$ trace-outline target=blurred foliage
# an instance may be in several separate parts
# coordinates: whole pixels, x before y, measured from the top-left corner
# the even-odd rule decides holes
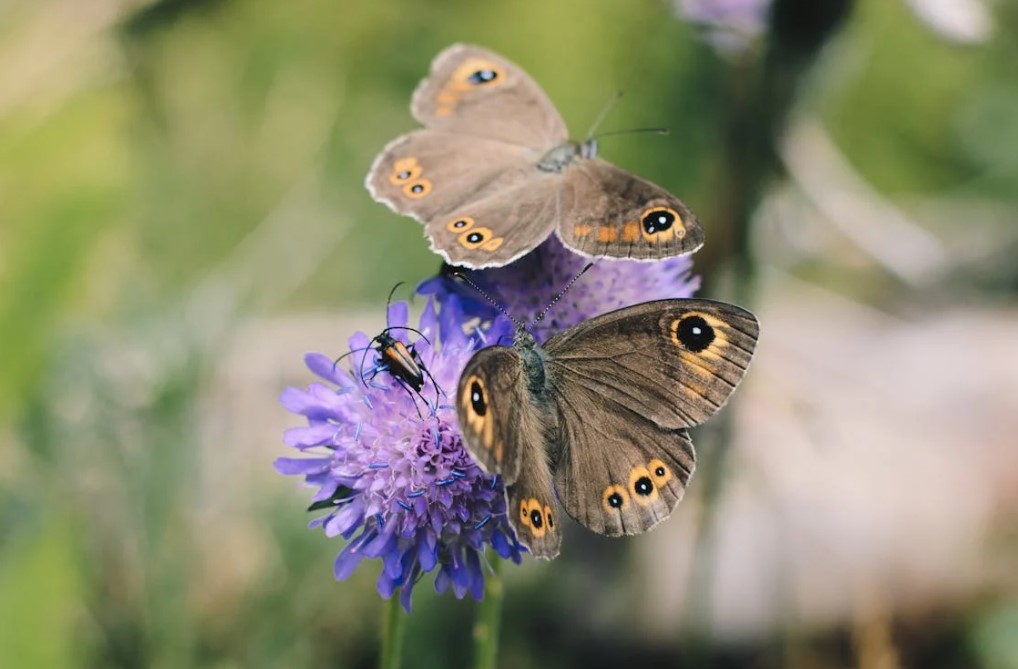
[[[0,392],[0,667],[369,667],[375,660],[380,605],[367,569],[337,587],[327,568],[338,547],[303,526],[304,519],[278,481],[261,476],[269,461],[208,470],[201,427],[218,408],[202,404],[231,331],[251,317],[379,303],[395,282],[422,280],[438,266],[416,224],[371,201],[361,184],[374,155],[391,138],[416,126],[408,111],[409,95],[438,50],[457,40],[483,44],[512,58],[539,80],[578,137],[618,89],[626,92],[604,129],[666,125],[671,137],[623,136],[603,141],[606,157],[671,188],[697,209],[708,228],[725,203],[728,175],[721,161],[725,113],[739,66],[713,53],[665,2],[401,0],[386,2],[155,1],[50,1],[0,4],[0,283],[0,343],[5,357]],[[883,194],[908,200],[950,198],[1013,212],[1018,202],[1018,94],[1012,71],[1018,52],[1018,15],[1013,4],[998,2],[996,31],[987,44],[962,48],[937,39],[901,2],[861,0],[843,31],[823,53],[801,91],[800,106],[820,115],[855,168]],[[587,666],[639,656],[652,665],[676,650],[591,643],[561,621],[560,592],[582,601],[586,582],[552,583],[560,568],[510,584],[503,665]],[[418,667],[461,666],[468,660],[471,605],[421,590],[406,642]],[[950,628],[965,638],[957,665],[1015,666],[1015,602],[991,598]],[[281,214],[291,244],[238,267],[241,274],[289,286],[269,301],[251,288],[208,289],[260,230]],[[783,658],[780,641],[761,649],[722,648],[720,666],[737,666],[755,655]],[[273,487],[260,496],[231,498],[229,478],[252,473]],[[845,660],[847,643],[837,633],[817,641],[817,652]],[[965,217],[951,217],[952,234],[964,234]],[[553,634],[566,640],[554,649],[544,644]],[[209,535],[209,527],[233,529],[228,536]]]

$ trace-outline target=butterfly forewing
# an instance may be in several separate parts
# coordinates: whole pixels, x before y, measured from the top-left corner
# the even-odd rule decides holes
[[[419,122],[430,128],[492,139],[507,143],[547,150],[566,141],[568,136],[565,124],[546,94],[525,71],[500,55],[476,46],[457,44],[444,50],[433,60],[429,76],[423,80],[413,94],[411,111]]]
[[[649,260],[682,255],[694,252],[702,246],[704,241],[703,229],[692,211],[680,200],[657,185],[599,159],[578,161],[564,172],[561,198],[563,214],[559,222],[558,235],[567,246],[588,256],[610,256]]]
[[[561,538],[558,523],[558,514],[545,447],[547,436],[547,418],[529,397],[521,358],[513,348],[497,346],[481,350],[472,357],[461,375],[457,395],[457,414],[461,433],[469,451],[481,467],[490,473],[501,475],[506,486],[508,519],[521,542],[537,557],[551,558],[557,555]]]
[[[687,428],[703,423],[725,403],[743,377],[750,363],[759,333],[758,321],[751,313],[733,305],[705,300],[665,300],[641,304],[591,319],[549,340],[546,346],[549,376],[555,379],[560,393],[582,388],[597,395],[608,413],[624,410],[646,418],[661,428],[670,429]]]

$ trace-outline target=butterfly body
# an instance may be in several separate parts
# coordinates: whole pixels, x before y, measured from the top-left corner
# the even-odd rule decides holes
[[[593,138],[580,143],[571,141],[557,146],[547,152],[537,163],[537,168],[545,172],[560,173],[577,160],[591,160],[596,158],[598,144],[596,139]]]
[[[562,508],[579,523],[600,534],[615,536],[645,532],[669,515],[682,496],[695,467],[695,454],[687,429],[705,421],[724,404],[749,366],[759,331],[755,316],[735,306],[704,300],[663,300],[621,309],[584,322],[553,337],[540,347],[529,332],[518,328],[512,347],[496,346],[480,350],[468,363],[460,379],[457,408],[461,432],[472,455],[487,472],[501,474],[506,485],[508,516],[520,540],[537,557],[555,558],[561,543],[557,511]]]
[[[570,142],[564,121],[539,86],[519,67],[499,55],[475,46],[454,45],[435,57],[430,74],[415,90],[410,110],[425,127],[392,140],[376,158],[366,178],[366,187],[375,199],[422,222],[432,248],[450,264],[472,268],[502,266],[532,250],[554,232],[568,248],[585,255],[653,260],[691,253],[703,244],[703,229],[687,205],[664,189],[599,158],[596,138]]]

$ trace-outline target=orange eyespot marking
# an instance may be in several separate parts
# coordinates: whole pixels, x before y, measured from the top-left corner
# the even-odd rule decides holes
[[[391,183],[398,184],[405,183],[418,178],[422,172],[422,168],[415,157],[405,157],[395,161],[389,178]]]
[[[454,109],[450,107],[438,107],[436,110],[436,115],[442,117],[446,117],[451,115]]]
[[[610,243],[615,241],[617,235],[616,231],[613,227],[603,226],[598,226],[597,239],[599,243]]]
[[[674,344],[682,350],[696,354],[702,354],[709,349],[715,349],[723,348],[727,345],[726,326],[724,322],[710,314],[698,312],[690,312],[672,321],[669,327],[671,338]]]
[[[550,531],[554,529],[554,521],[552,511],[549,506],[545,505],[544,510],[545,522],[548,529]]]
[[[542,504],[535,498],[528,498],[520,501],[520,519],[523,526],[528,528],[536,539],[544,536],[548,529],[542,509]]]
[[[583,224],[584,225],[579,225],[574,228],[574,232],[575,236],[580,238],[588,236],[593,230],[593,227],[589,225]]]
[[[630,243],[638,241],[641,235],[639,223],[633,222],[628,222],[624,225],[621,237],[621,241]]]
[[[499,237],[491,240],[483,244],[482,249],[488,251],[494,251],[500,247],[505,239]]]
[[[402,189],[405,195],[413,199],[417,199],[427,196],[431,191],[431,182],[426,179],[419,179],[415,181],[405,184]]]
[[[436,99],[441,104],[450,105],[454,104],[458,102],[459,96],[452,92],[447,90],[443,90],[439,92]]]
[[[684,237],[686,232],[680,215],[673,208],[660,206],[645,210],[640,217],[643,238],[652,243],[662,243]]]
[[[610,513],[624,509],[629,500],[629,495],[625,488],[616,484],[612,484],[605,489],[602,496],[602,505],[605,511]]]
[[[645,467],[641,466],[637,466],[631,470],[629,478],[629,490],[632,494],[634,500],[643,505],[651,503],[657,500],[659,496],[657,488],[651,476],[651,472]]]
[[[478,375],[471,375],[462,386],[462,390],[459,399],[462,411],[467,417],[467,426],[460,426],[469,428],[473,433],[481,436],[485,448],[491,448],[492,442],[492,430],[490,417],[488,413],[489,408],[487,392],[483,381]]]
[[[501,85],[506,81],[505,69],[500,65],[490,60],[476,58],[467,61],[455,71],[448,85],[454,90],[465,91],[481,87],[493,87]]]
[[[396,160],[393,166],[393,171],[394,173],[419,167],[419,163],[415,157],[407,157]]]
[[[468,249],[475,249],[493,240],[493,234],[491,230],[485,227],[476,227],[460,235],[458,239],[460,245]]]
[[[661,488],[671,480],[672,476],[670,469],[662,460],[655,458],[650,461],[647,467],[657,487]]]
[[[451,232],[458,233],[469,230],[474,224],[474,218],[467,216],[462,216],[450,221],[447,225],[447,230]]]

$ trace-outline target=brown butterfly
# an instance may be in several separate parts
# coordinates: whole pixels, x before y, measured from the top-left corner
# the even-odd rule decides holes
[[[536,247],[554,231],[566,246],[585,255],[651,260],[691,253],[702,247],[704,236],[700,223],[684,203],[660,187],[596,157],[597,139],[570,142],[565,124],[543,91],[522,69],[501,56],[478,47],[458,44],[445,49],[432,63],[430,75],[416,88],[410,105],[413,116],[426,127],[402,136],[387,145],[375,160],[365,182],[372,196],[397,212],[410,215],[424,223],[432,250],[454,265],[477,268],[505,265]]]
[[[512,347],[494,346],[480,350],[469,361],[459,381],[457,407],[460,430],[471,453],[485,471],[502,475],[506,486],[508,518],[521,542],[537,557],[555,558],[560,548],[559,503],[574,520],[597,533],[610,536],[642,533],[666,518],[681,498],[695,467],[695,453],[686,429],[701,424],[722,407],[743,377],[752,359],[760,329],[752,313],[733,305],[705,300],[674,299],[643,303],[590,319],[551,338],[542,349],[525,329],[518,326]]]

